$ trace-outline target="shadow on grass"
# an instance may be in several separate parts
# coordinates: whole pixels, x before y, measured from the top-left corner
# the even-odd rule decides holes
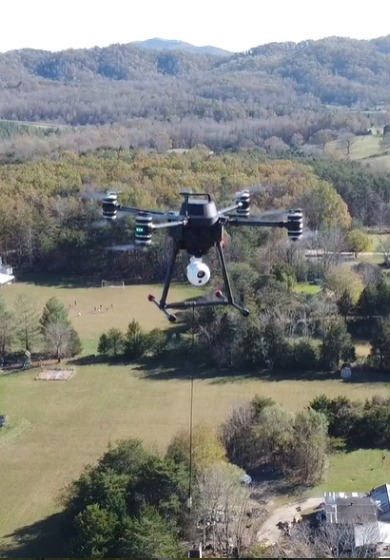
[[[70,277],[63,275],[52,274],[22,273],[18,275],[18,282],[34,284],[41,286],[53,287],[68,288],[72,289],[77,288],[100,287],[101,285],[96,279],[96,277],[82,276],[70,276]]]
[[[10,558],[36,558],[40,557],[57,558],[64,558],[69,557],[68,537],[69,517],[64,513],[57,513],[35,523],[22,527],[11,534],[5,535],[5,539],[9,539],[13,544],[0,545],[0,556]]]
[[[273,382],[294,381],[338,381],[342,384],[349,385],[368,383],[374,383],[383,384],[390,383],[390,373],[356,369],[351,379],[342,381],[339,372],[317,371],[294,371],[245,368],[220,368],[212,366],[206,362],[191,358],[191,350],[187,353],[177,353],[169,354],[156,358],[147,357],[142,359],[134,360],[121,356],[109,358],[101,355],[92,354],[67,360],[67,364],[77,366],[105,364],[109,367],[118,366],[129,366],[134,371],[138,372],[142,378],[159,381],[170,380],[188,380],[192,379],[203,380],[208,380],[215,384],[229,383],[234,382],[238,383],[250,380],[261,380]]]
[[[235,382],[239,383],[248,380],[263,380],[272,382],[295,381],[325,381],[333,380],[338,381],[342,384],[351,385],[359,383],[390,383],[390,374],[366,371],[355,371],[351,380],[341,380],[339,372],[322,372],[292,371],[260,369],[228,368],[224,369],[214,367],[198,361],[192,361],[186,356],[173,359],[145,360],[138,363],[135,368],[145,378],[157,380],[187,380],[192,378],[200,380],[209,380],[213,383],[218,384]]]
[[[76,366],[93,365],[102,364],[113,365],[113,362],[107,360],[107,358],[101,355],[91,354],[66,360],[66,364],[69,365]]]
[[[334,374],[302,374],[282,372],[277,372],[263,369],[259,370],[252,369],[232,368],[217,368],[198,361],[192,361],[186,356],[173,359],[155,360],[144,360],[138,363],[134,369],[138,371],[145,378],[157,380],[188,380],[193,378],[199,380],[209,380],[213,383],[220,383],[243,382],[247,380],[259,380],[282,381],[288,379],[311,379],[316,380],[334,378]]]

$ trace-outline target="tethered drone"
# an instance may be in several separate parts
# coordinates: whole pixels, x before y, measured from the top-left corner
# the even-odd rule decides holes
[[[272,218],[281,217],[281,221],[266,219],[266,215],[250,216],[250,190],[244,190],[235,194],[235,200],[232,205],[219,210],[209,194],[203,193],[180,192],[184,199],[179,212],[171,211],[159,211],[123,206],[118,201],[118,192],[109,192],[101,197],[103,217],[108,221],[116,220],[119,211],[136,216],[134,232],[135,236],[135,247],[146,247],[151,245],[154,230],[166,228],[173,242],[173,249],[168,265],[161,298],[157,299],[153,294],[147,298],[158,307],[167,317],[172,322],[176,321],[176,315],[169,310],[183,310],[195,307],[231,305],[245,316],[249,316],[249,310],[235,302],[232,292],[226,266],[223,247],[223,234],[225,226],[241,226],[279,228],[286,228],[289,239],[293,241],[300,239],[303,233],[303,212],[299,209],[282,212],[272,212]],[[187,279],[193,286],[205,286],[210,279],[211,273],[209,267],[201,259],[215,246],[220,261],[225,290],[215,291],[215,299],[168,303],[167,300],[177,256],[180,251],[187,251],[190,257],[190,261],[187,267]]]

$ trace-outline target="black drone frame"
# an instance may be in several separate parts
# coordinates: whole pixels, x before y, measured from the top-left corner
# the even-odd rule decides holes
[[[229,305],[237,309],[246,318],[250,313],[249,309],[238,304],[235,300],[232,291],[226,264],[223,248],[223,241],[219,240],[214,243],[220,262],[224,285],[224,291],[218,290],[214,293],[217,299],[213,300],[198,300],[167,303],[167,298],[171,283],[177,256],[181,249],[179,243],[175,241],[172,253],[169,262],[162,293],[160,300],[151,294],[148,297],[149,301],[155,304],[167,317],[170,322],[176,322],[176,315],[167,310],[184,310],[197,307],[226,306]],[[244,218],[229,216],[224,216],[220,218],[221,227],[229,222],[229,225],[286,228],[288,231],[289,237],[296,241],[302,234],[302,212],[299,210],[289,214],[289,220],[280,222],[257,220],[248,220]],[[178,222],[168,225],[177,225],[183,222]],[[164,228],[164,223],[159,226]]]
[[[288,235],[291,240],[295,241],[302,236],[303,228],[302,210],[293,210],[287,213],[287,221],[271,221],[249,218],[249,190],[238,194],[235,204],[218,211],[213,204],[210,195],[202,193],[181,193],[188,203],[188,197],[207,197],[206,206],[210,205],[210,213],[200,218],[204,223],[197,223],[195,229],[204,229],[210,233],[201,249],[196,243],[189,246],[183,240],[181,228],[185,228],[191,220],[198,221],[195,217],[185,211],[179,214],[156,211],[144,210],[139,208],[122,206],[117,201],[116,193],[109,193],[103,199],[102,209],[104,217],[109,220],[116,219],[117,210],[136,215],[135,235],[136,247],[146,247],[152,243],[152,230],[167,228],[171,229],[171,237],[173,241],[173,248],[168,265],[162,293],[160,301],[151,293],[148,297],[149,301],[155,304],[167,317],[170,322],[176,322],[176,315],[168,310],[184,310],[197,307],[224,306],[229,305],[240,311],[245,318],[250,314],[248,309],[238,304],[234,299],[227,270],[223,248],[223,229],[224,225],[258,227],[283,228],[287,229]],[[183,250],[196,257],[203,257],[214,245],[220,262],[224,286],[224,291],[216,290],[215,295],[216,299],[210,300],[198,300],[168,303],[167,300],[178,253]],[[153,222],[153,218],[166,220],[158,223]],[[233,211],[237,211],[236,216],[228,213]]]

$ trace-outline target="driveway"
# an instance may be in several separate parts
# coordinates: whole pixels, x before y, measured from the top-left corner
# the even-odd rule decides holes
[[[272,511],[266,521],[260,528],[257,535],[259,541],[266,540],[270,542],[277,542],[282,534],[281,530],[277,526],[277,522],[292,522],[294,516],[298,516],[297,508],[301,508],[302,511],[316,508],[324,499],[320,497],[315,498],[309,498],[305,500],[292,503],[280,507]]]

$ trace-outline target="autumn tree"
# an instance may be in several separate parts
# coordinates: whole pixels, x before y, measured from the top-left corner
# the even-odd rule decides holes
[[[343,295],[348,294],[353,304],[357,303],[361,293],[363,291],[364,285],[362,280],[358,273],[348,267],[342,266],[332,266],[325,272],[324,282],[324,286],[334,294],[336,301],[339,301]]]
[[[188,430],[181,430],[174,435],[167,449],[167,457],[172,459],[177,463],[182,464],[189,468],[190,458],[190,451],[192,454],[192,465],[195,472],[201,472],[214,465],[226,461],[226,452],[215,430],[210,426],[206,424],[198,424],[193,427],[191,439],[191,450],[190,447],[190,435]]]
[[[348,249],[354,253],[356,259],[359,252],[369,252],[372,248],[372,238],[361,229],[353,229],[349,231],[346,237],[346,241]]]
[[[293,436],[288,443],[284,450],[285,456],[285,460],[282,467],[291,482],[311,486],[315,485],[322,479],[325,468],[326,455],[328,439],[328,425],[326,416],[311,409],[304,411],[298,412],[295,416],[293,427]]]

